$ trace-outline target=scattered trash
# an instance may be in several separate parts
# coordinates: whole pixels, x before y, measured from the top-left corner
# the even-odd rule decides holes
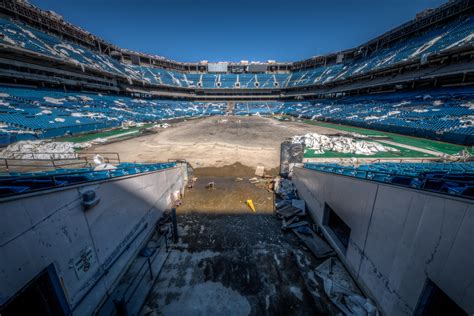
[[[290,180],[282,178],[277,177],[275,180],[275,184],[274,187],[275,193],[276,193],[282,197],[283,199],[288,200],[296,197],[295,189],[293,184]]]
[[[264,175],[264,166],[257,166],[256,168],[255,175],[261,177],[265,176]]]
[[[287,220],[288,219],[283,218],[282,223],[282,229],[285,230],[295,228],[302,226],[306,226],[310,224],[308,222],[303,220],[298,222],[299,218],[298,216],[294,216]]]
[[[282,200],[280,201],[275,203],[275,207],[278,209],[282,207],[287,204],[288,204],[292,203],[288,200]]]
[[[297,231],[298,232],[305,235],[310,236],[311,236],[313,232],[312,231],[308,226],[301,226],[296,229]]]
[[[303,226],[303,227],[308,225],[310,224],[306,221],[302,221],[295,223],[291,223],[286,226],[287,229],[290,229],[299,227]]]
[[[250,178],[249,181],[250,183],[255,184],[260,182],[260,180],[258,178],[254,177],[255,178]]]
[[[299,250],[292,251],[299,269],[303,277],[307,289],[311,294],[317,304],[321,304],[321,296],[318,290],[321,286],[318,277],[322,278],[324,285],[324,291],[337,308],[345,315],[353,316],[357,315],[378,316],[379,313],[375,305],[368,299],[363,296],[350,276],[339,261],[333,257],[334,252],[330,245],[322,238],[315,233],[317,227],[313,224],[300,218],[306,216],[305,201],[297,197],[296,190],[292,182],[285,178],[276,178],[274,190],[282,200],[275,202],[276,213],[282,220],[282,230],[286,231],[291,230],[314,256],[319,259],[330,257],[314,270],[310,266],[310,262],[304,253]]]
[[[209,182],[206,186],[205,188],[208,189],[213,189],[215,188],[215,184],[212,180],[212,182]]]
[[[102,170],[113,170],[117,168],[111,164],[106,163],[104,158],[98,154],[94,156],[93,160],[96,165],[94,168],[95,171]]]
[[[296,208],[291,205],[285,205],[281,208],[276,210],[276,213],[282,217],[286,219],[298,215],[298,216],[302,216],[306,215],[305,212],[300,209]]]
[[[282,220],[282,229],[285,230],[287,229],[289,225],[290,225],[294,222],[298,220],[298,217],[296,216],[291,218],[287,221],[284,217]]]
[[[176,207],[180,206],[182,203],[182,199],[181,192],[179,190],[175,190],[177,191],[172,192],[171,196],[173,203]]]
[[[357,287],[355,283],[340,261],[335,258],[329,258],[317,267],[314,271],[315,274],[322,279],[324,286],[324,290],[329,298],[341,311],[345,315],[365,315],[372,316],[379,315],[377,308],[370,299],[364,297]]]
[[[243,179],[244,178],[238,177],[234,180],[237,181],[242,181]]]
[[[330,256],[334,254],[332,248],[322,239],[312,231],[308,226],[302,226],[297,228],[293,228],[292,230],[301,240],[314,255],[318,258],[322,258]]]
[[[305,211],[305,204],[304,200],[300,199],[292,199],[291,202],[293,207],[300,209],[303,211]]]
[[[187,188],[190,189],[194,187],[194,185],[196,182],[198,178],[193,176],[194,177],[191,177],[188,181]]]
[[[246,204],[255,214],[256,210],[252,200],[250,199],[249,198],[246,202]]]

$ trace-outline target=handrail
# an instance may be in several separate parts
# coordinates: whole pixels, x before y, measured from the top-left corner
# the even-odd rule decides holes
[[[29,153],[17,152],[13,152],[11,156],[15,157],[16,153],[18,156],[25,155],[31,155],[31,158],[12,158],[0,157],[0,162],[2,160],[5,170],[9,171],[11,167],[40,168],[61,168],[68,165],[81,164],[88,165],[93,155],[94,156],[99,155],[103,157],[106,163],[113,164],[120,164],[121,162],[120,156],[118,152],[75,152],[69,153],[47,152],[33,152]],[[70,161],[73,160],[77,160],[82,162],[74,163],[61,163],[64,161]],[[32,163],[35,162],[47,162],[51,164],[45,165]],[[42,155],[46,156],[50,154],[50,158],[34,158]],[[15,164],[14,161],[25,161],[25,164]],[[55,155],[59,155],[59,158],[56,158]],[[1,169],[3,166],[0,166]]]

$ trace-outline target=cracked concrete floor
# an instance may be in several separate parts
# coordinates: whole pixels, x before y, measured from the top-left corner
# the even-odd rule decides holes
[[[293,253],[296,249],[314,268],[319,262],[303,249],[292,232],[282,233],[281,223],[273,214],[273,194],[248,182],[249,170],[241,170],[247,177],[240,181],[228,176],[217,167],[214,174],[206,170],[205,175],[199,178],[194,188],[187,191],[182,205],[178,210],[180,241],[173,249],[147,301],[146,311],[161,315],[255,315],[259,314],[334,315],[336,312],[330,302],[323,297],[316,302],[307,290]],[[246,198],[251,198],[255,201],[257,212],[252,213],[244,203]],[[215,190],[209,190],[204,187],[210,181],[215,181]]]

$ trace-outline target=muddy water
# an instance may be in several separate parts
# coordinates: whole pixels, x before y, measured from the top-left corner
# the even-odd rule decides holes
[[[272,314],[285,315],[335,315],[336,311],[324,296],[316,302],[309,293],[301,273],[296,264],[295,253],[316,268],[318,261],[302,248],[292,232],[283,233],[280,222],[273,213],[273,194],[262,187],[249,183],[248,178],[253,177],[254,170],[240,165],[234,165],[220,168],[209,168],[197,169],[195,173],[198,179],[194,187],[186,192],[182,205],[178,209],[180,240],[171,253],[148,300],[147,306],[159,314],[168,315],[249,315]],[[253,199],[257,212],[252,212],[245,204],[246,199]],[[206,185],[211,181],[215,183],[214,189],[206,189]]]

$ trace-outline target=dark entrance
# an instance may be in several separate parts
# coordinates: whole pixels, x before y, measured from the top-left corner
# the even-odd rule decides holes
[[[52,264],[32,280],[9,301],[0,308],[0,315],[4,316],[23,315],[39,315],[43,316],[62,315],[70,315],[71,313],[70,309],[63,291],[55,269]]]
[[[414,315],[419,316],[440,316],[445,315],[460,316],[469,315],[460,307],[449,297],[434,283],[428,279],[427,281],[416,310]]]

